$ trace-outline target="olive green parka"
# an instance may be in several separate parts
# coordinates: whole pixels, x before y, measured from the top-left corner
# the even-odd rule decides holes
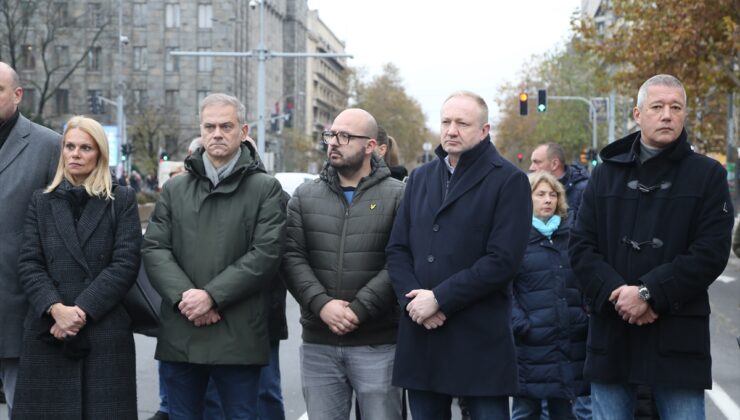
[[[155,356],[158,360],[204,364],[262,365],[267,363],[269,353],[268,326],[268,284],[275,275],[281,256],[285,231],[285,215],[281,205],[282,188],[275,178],[266,174],[251,144],[241,144],[242,153],[232,173],[215,187],[205,175],[202,148],[185,160],[187,174],[173,178],[165,184],[145,234],[142,252],[145,267],[152,284],[162,297],[161,326]],[[183,292],[194,288],[206,290],[212,298],[222,319],[213,325],[197,327],[176,309]]]

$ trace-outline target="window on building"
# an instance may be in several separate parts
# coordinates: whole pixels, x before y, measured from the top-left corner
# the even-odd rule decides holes
[[[31,88],[29,89],[23,89],[23,94],[22,101],[20,105],[21,112],[27,116],[35,113],[36,109],[36,90]]]
[[[135,112],[140,113],[144,112],[146,108],[147,104],[147,90],[137,89],[132,91],[133,95],[133,104]]]
[[[103,48],[96,46],[93,47],[91,47],[88,53],[88,62],[87,69],[91,71],[101,71],[102,49]]]
[[[196,100],[196,114],[200,113],[199,112],[200,104],[209,94],[209,90],[199,90],[197,91]]]
[[[54,48],[54,55],[53,62],[55,67],[60,67],[69,66],[70,61],[69,58],[69,47],[65,45],[56,45]]]
[[[146,27],[147,23],[146,3],[133,3],[133,25],[137,27]]]
[[[133,60],[133,64],[134,70],[142,71],[147,69],[147,51],[146,47],[134,47],[133,50],[134,57]]]
[[[166,90],[165,93],[165,108],[170,109],[174,109],[177,107],[178,101],[179,91],[177,90]]]
[[[89,26],[92,27],[99,28],[103,26],[104,22],[103,8],[101,3],[87,3],[87,14],[89,21]]]
[[[167,47],[165,50],[165,67],[166,71],[170,72],[174,72],[179,70],[179,57],[171,55],[170,53],[178,50],[178,47]]]
[[[63,27],[68,26],[69,22],[69,8],[67,2],[55,2],[53,5],[53,11],[54,21],[57,22],[58,26]]]
[[[173,3],[167,3],[165,7],[165,21],[166,19],[165,26],[168,28],[179,28],[181,23],[180,22],[180,5]]]
[[[213,20],[213,10],[211,4],[198,4],[198,28],[212,28],[213,23],[212,18]]]
[[[212,72],[213,68],[213,56],[198,56],[198,72]],[[209,48],[200,47],[202,48],[198,48],[198,52],[209,52],[212,50]]]
[[[20,67],[24,69],[35,69],[35,61],[34,50],[33,46],[28,44],[24,44],[21,48]]]
[[[69,94],[68,90],[64,89],[57,89],[55,96],[55,107],[57,115],[68,114],[69,112]]]

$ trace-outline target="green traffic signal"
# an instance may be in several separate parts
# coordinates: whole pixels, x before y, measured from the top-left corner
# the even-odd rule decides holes
[[[538,104],[537,108],[538,112],[545,112],[547,109],[547,93],[546,89],[539,89],[538,92]]]

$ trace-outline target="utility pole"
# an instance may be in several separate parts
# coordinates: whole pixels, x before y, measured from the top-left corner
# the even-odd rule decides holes
[[[596,109],[593,104],[593,100],[602,100],[606,101],[608,108],[610,103],[609,98],[603,97],[596,97],[588,98],[577,96],[549,96],[549,99],[560,100],[571,100],[580,101],[586,103],[589,107],[590,114],[592,121],[592,148],[597,151],[597,114]]]
[[[247,52],[209,52],[187,51],[176,51],[170,52],[171,55],[182,56],[238,57],[254,57],[258,60],[257,85],[257,111],[258,117],[257,124],[258,134],[257,138],[258,152],[264,159],[265,154],[266,92],[266,80],[265,71],[266,61],[273,58],[353,58],[352,54],[319,53],[297,52],[293,53],[287,52],[277,52],[271,51],[266,48],[264,37],[264,4],[266,0],[250,0],[249,5],[252,10],[259,6],[259,40],[257,49]]]

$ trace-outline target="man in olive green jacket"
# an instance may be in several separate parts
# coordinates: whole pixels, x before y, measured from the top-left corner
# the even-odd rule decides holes
[[[287,286],[301,306],[301,321],[303,329],[301,352],[301,368],[304,397],[309,418],[327,420],[338,419],[347,420],[353,391],[357,396],[362,419],[396,420],[401,418],[400,390],[390,384],[394,357],[399,312],[385,265],[385,248],[403,191],[403,183],[390,177],[390,171],[374,151],[376,147],[377,125],[371,114],[359,109],[348,109],[338,115],[330,130],[322,134],[327,147],[328,164],[318,180],[300,185],[288,205],[288,234],[283,268]]]
[[[244,122],[244,106],[233,96],[214,94],[205,98],[200,105],[202,147],[185,160],[187,174],[172,179],[165,185],[148,226],[142,251],[145,267],[153,285],[162,296],[161,325],[155,357],[162,362],[162,374],[168,393],[170,418],[198,418],[202,416],[204,394],[210,377],[215,382],[226,418],[251,418],[256,415],[258,382],[261,365],[267,364],[269,355],[268,318],[268,283],[274,276],[280,261],[286,221],[281,206],[281,187],[278,181],[265,173],[252,146],[241,141],[247,136],[248,127]]]

